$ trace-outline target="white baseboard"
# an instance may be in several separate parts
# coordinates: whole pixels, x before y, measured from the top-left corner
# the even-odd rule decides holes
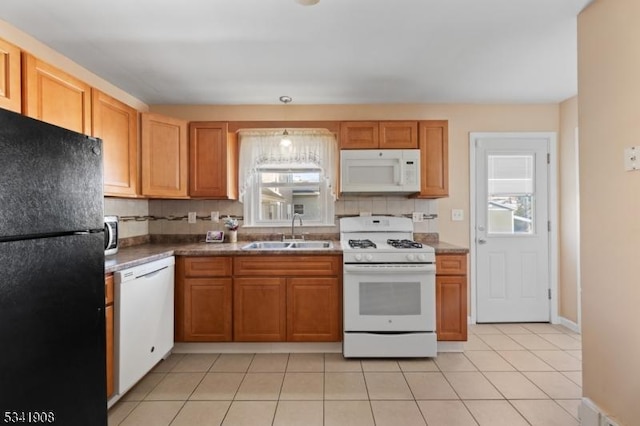
[[[612,416],[607,414],[590,399],[586,397],[583,397],[579,410],[580,426],[623,426]]]
[[[559,316],[561,317],[558,317],[559,321],[559,324],[575,332],[576,333],[580,333],[580,326],[576,323],[566,318]]]
[[[468,324],[475,324],[475,323],[470,315],[469,317],[468,315]]]

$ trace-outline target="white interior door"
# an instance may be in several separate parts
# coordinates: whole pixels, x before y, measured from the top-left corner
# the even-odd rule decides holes
[[[475,253],[477,322],[546,322],[550,320],[549,223],[549,175],[548,158],[550,142],[548,137],[542,136],[509,134],[504,136],[489,135],[476,138],[475,191]]]

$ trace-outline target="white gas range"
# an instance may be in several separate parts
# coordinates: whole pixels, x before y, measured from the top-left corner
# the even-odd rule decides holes
[[[343,253],[343,292],[344,332],[343,355],[347,357],[433,357],[437,355],[437,344],[435,320],[435,252],[432,247],[413,241],[413,224],[410,218],[385,216],[346,217],[340,220],[341,242]]]

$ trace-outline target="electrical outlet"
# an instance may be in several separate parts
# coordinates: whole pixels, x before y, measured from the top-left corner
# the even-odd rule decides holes
[[[422,222],[424,216],[422,212],[413,212],[412,217],[413,222]]]
[[[463,221],[464,219],[464,211],[461,209],[452,209],[451,212],[451,220],[454,221]]]
[[[191,224],[195,224],[197,220],[197,217],[196,212],[188,212],[188,223]]]
[[[215,223],[219,223],[219,212],[217,211],[211,211],[210,217],[211,215],[211,221]]]

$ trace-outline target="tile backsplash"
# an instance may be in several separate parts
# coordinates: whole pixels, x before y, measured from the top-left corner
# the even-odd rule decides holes
[[[196,212],[199,218],[196,224],[189,224],[186,219],[170,220],[166,219],[154,220],[120,220],[120,238],[125,238],[150,234],[167,234],[171,235],[182,234],[204,234],[209,230],[224,230],[223,222],[213,223],[209,220],[211,211],[218,211],[221,218],[227,215],[237,217],[243,217],[243,204],[236,201],[222,200],[145,200],[105,198],[105,214],[124,216],[186,217],[189,212]],[[402,215],[420,212],[428,215],[437,214],[437,200],[407,198],[402,196],[359,196],[349,195],[336,200],[335,211],[336,216],[349,215],[356,215],[362,212],[383,215]],[[239,233],[248,232],[252,234],[274,234],[286,232],[286,227],[259,227],[243,228],[240,221]],[[421,233],[437,233],[437,219],[430,219],[414,223],[414,231]],[[338,220],[335,226],[305,227],[303,232],[328,234],[339,233]]]
[[[104,215],[115,215],[120,217],[127,216],[132,216],[143,217],[149,215],[149,200],[145,199],[129,199],[104,197]],[[119,239],[141,236],[149,234],[149,221],[145,220],[141,221],[119,221]]]

